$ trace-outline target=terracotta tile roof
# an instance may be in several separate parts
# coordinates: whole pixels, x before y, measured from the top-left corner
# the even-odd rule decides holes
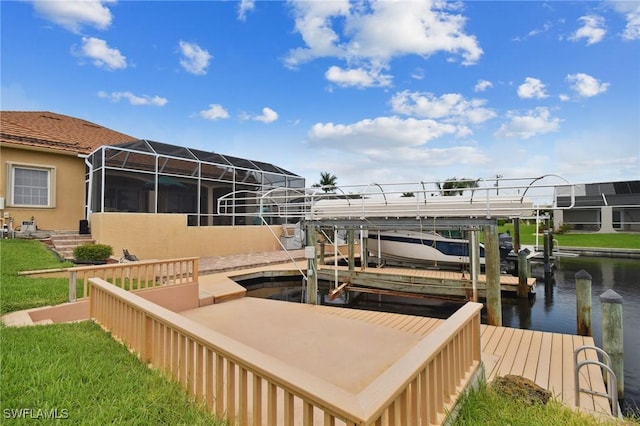
[[[82,154],[87,154],[103,145],[111,145],[136,140],[137,138],[112,130],[88,121],[60,114],[44,111],[0,111],[0,143],[8,143],[36,147],[43,147]]]

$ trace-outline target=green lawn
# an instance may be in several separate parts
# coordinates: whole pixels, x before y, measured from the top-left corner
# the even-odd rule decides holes
[[[137,425],[221,425],[226,424],[213,418],[204,407],[198,405],[181,389],[180,385],[142,363],[122,345],[116,342],[97,325],[89,321],[79,323],[46,325],[18,328],[0,326],[0,411],[6,424],[31,424],[35,421],[55,417],[65,424],[100,425],[115,423]],[[16,276],[17,271],[55,268],[72,265],[60,263],[54,254],[37,241],[15,240],[0,240],[0,305],[2,314],[27,308],[65,302],[68,296],[68,279],[39,279]]]
[[[622,233],[608,234],[586,233],[569,232],[562,234],[555,233],[553,236],[560,248],[565,247],[613,248],[628,249],[640,249],[640,233]],[[535,224],[527,225],[521,223],[520,230],[521,244],[528,245],[534,245],[536,241],[536,228]],[[506,224],[497,228],[500,233],[508,231],[514,236],[513,224]],[[539,233],[538,242],[539,246],[543,245],[543,236]]]

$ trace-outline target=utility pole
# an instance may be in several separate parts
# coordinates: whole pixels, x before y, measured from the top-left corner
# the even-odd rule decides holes
[[[496,187],[496,194],[499,195],[499,179],[503,177],[503,175],[497,174],[496,175],[496,182],[494,186]]]

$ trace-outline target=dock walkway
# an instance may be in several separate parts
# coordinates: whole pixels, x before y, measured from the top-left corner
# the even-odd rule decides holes
[[[525,377],[551,392],[554,397],[571,407],[576,407],[575,394],[573,352],[578,347],[585,345],[595,345],[592,337],[491,326],[482,324],[481,329],[482,359],[485,365],[487,380],[491,381],[496,377],[512,374]],[[213,292],[226,286],[235,288],[236,297],[244,297],[243,287],[233,282],[232,276],[256,274],[261,270],[293,269],[294,265],[281,265],[289,260],[287,255],[281,252],[253,255],[200,259],[201,298],[206,292]],[[444,320],[400,314],[326,306],[298,305],[289,317],[291,324],[298,324],[311,308],[314,312],[345,317],[419,336],[425,336]],[[590,366],[581,370],[580,386],[599,392],[605,392],[603,375],[598,367]],[[583,393],[580,398],[580,409],[601,414],[611,414],[608,399]],[[230,304],[223,310],[218,311],[214,316],[223,315],[214,323],[232,325],[236,317]],[[207,311],[196,309],[187,316],[209,324]],[[597,354],[592,350],[584,351],[581,359],[597,360]],[[215,305],[207,308],[212,316],[216,310]],[[336,348],[316,349],[329,353]],[[222,296],[213,303],[231,299]],[[304,250],[295,255],[304,258]],[[373,341],[378,338],[370,334],[369,339]],[[260,339],[269,338],[263,335]]]

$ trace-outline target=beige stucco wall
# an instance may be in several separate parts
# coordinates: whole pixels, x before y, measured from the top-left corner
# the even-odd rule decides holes
[[[5,198],[5,209],[0,211],[0,223],[8,222],[4,217],[6,212],[13,220],[13,226],[17,227],[24,221],[30,220],[33,216],[38,228],[44,230],[79,230],[79,220],[84,219],[85,191],[85,164],[83,159],[71,154],[64,154],[11,147],[3,144],[0,148],[0,197]],[[8,194],[8,164],[13,162],[28,166],[55,167],[55,207],[50,208],[16,207],[11,206]]]
[[[187,226],[187,215],[179,214],[113,213],[93,213],[90,218],[91,235],[96,242],[113,246],[115,256],[120,257],[124,248],[141,259],[162,259],[188,257],[205,257],[281,250],[278,240],[282,231],[280,225],[271,228],[278,238],[273,235],[266,226],[214,226],[192,227]]]

